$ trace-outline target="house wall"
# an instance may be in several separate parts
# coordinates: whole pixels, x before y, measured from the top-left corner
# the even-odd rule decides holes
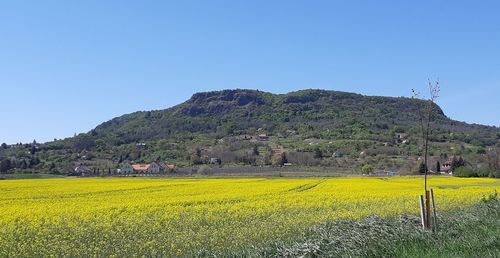
[[[153,163],[149,166],[148,170],[148,173],[157,174],[160,172],[160,168],[158,164],[154,163]]]
[[[133,170],[132,166],[128,164],[128,165],[123,166],[121,170],[121,173],[125,174],[129,174],[133,172]]]

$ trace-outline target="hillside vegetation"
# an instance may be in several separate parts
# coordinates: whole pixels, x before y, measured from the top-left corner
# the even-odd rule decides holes
[[[305,90],[283,94],[275,94],[253,90],[225,90],[195,94],[186,102],[164,110],[136,112],[115,118],[101,124],[89,132],[65,139],[41,144],[34,143],[5,146],[0,151],[0,159],[9,161],[10,167],[23,171],[49,171],[53,173],[68,173],[77,162],[104,169],[119,167],[122,162],[142,162],[165,161],[181,167],[208,163],[211,157],[221,159],[223,165],[281,165],[285,163],[303,166],[321,166],[347,168],[360,172],[363,165],[369,164],[376,169],[402,170],[408,172],[417,170],[420,152],[418,112],[425,105],[424,101],[408,98],[365,96],[353,93],[321,90]],[[435,105],[433,109],[431,144],[431,170],[435,170],[437,161],[443,162],[452,156],[462,156],[470,165],[488,167],[488,152],[497,151],[500,140],[500,128],[459,122],[446,117],[440,107]]]

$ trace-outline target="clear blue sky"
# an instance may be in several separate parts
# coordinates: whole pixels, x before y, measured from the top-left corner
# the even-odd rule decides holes
[[[75,133],[86,132],[103,122],[120,115],[140,110],[162,109],[182,102],[196,92],[232,88],[246,88],[281,93],[307,88],[317,88],[355,92],[370,95],[411,96],[411,88],[426,89],[427,79],[440,78],[443,91],[438,102],[449,117],[462,121],[500,126],[500,1],[236,1],[102,1],[49,1],[0,0],[0,143],[30,142],[34,139],[40,142],[71,136]]]

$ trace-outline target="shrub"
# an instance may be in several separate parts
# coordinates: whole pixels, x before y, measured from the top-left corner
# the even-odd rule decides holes
[[[374,168],[370,165],[369,164],[365,164],[362,168],[363,173],[368,174],[372,172],[373,172]]]
[[[462,177],[476,177],[478,176],[476,172],[473,168],[467,167],[460,167],[456,169],[455,169],[453,173],[455,176]]]
[[[500,172],[498,171],[491,170],[487,169],[474,168],[466,167],[459,167],[453,171],[454,175],[458,177],[498,177],[500,176]]]
[[[202,165],[202,166],[198,168],[197,173],[201,175],[208,175],[210,171],[210,166],[206,165]]]

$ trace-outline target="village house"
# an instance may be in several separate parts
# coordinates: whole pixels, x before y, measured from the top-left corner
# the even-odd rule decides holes
[[[403,140],[407,138],[408,136],[408,134],[406,133],[396,133],[395,136],[398,140]]]
[[[469,162],[468,162],[461,157],[459,156],[452,156],[448,158],[446,162],[444,162],[440,168],[440,172],[443,174],[447,173],[448,174],[453,174],[453,168],[464,166],[469,165],[467,166],[471,166],[473,165]]]
[[[239,135],[241,136],[237,136],[234,138],[241,141],[245,140],[244,141],[252,140],[254,137],[250,135]]]
[[[175,165],[173,164],[169,164],[165,165],[167,166],[167,171],[170,172],[174,172],[175,170]]]
[[[146,143],[144,143],[140,142],[142,143],[136,143],[136,145],[135,143],[136,149],[144,149],[146,145]]]
[[[138,164],[132,165],[133,168],[136,173],[141,173],[154,174],[158,174],[160,171],[160,167],[157,163],[153,162],[150,164]]]
[[[80,164],[74,168],[73,175],[81,176],[85,176],[91,174],[92,171],[86,166]]]
[[[261,141],[269,141],[269,136],[265,134],[259,134],[258,136],[258,140]]]
[[[375,171],[368,174],[371,176],[399,176],[401,172],[393,170],[388,170],[384,169],[384,170],[379,171]]]
[[[443,163],[443,164],[440,168],[440,172],[443,173],[447,173],[451,174],[452,172],[452,159],[448,159],[447,161]]]
[[[220,158],[210,158],[210,164],[222,165],[221,164],[222,162]]]
[[[129,174],[133,173],[133,167],[129,164],[124,164],[120,170],[119,171],[120,174]]]
[[[150,165],[151,164],[134,164],[132,165],[133,171],[134,173],[139,174],[144,174],[148,173]]]
[[[398,144],[409,144],[410,142],[410,140],[408,138],[408,134],[406,133],[395,133],[395,143]]]
[[[176,167],[172,164],[167,164],[162,162],[158,163],[157,162],[153,162],[149,164],[124,164],[120,170],[119,168],[119,173],[122,174],[163,174],[169,172],[173,172],[175,168]]]
[[[158,164],[160,169],[160,173],[164,173],[164,172],[168,171],[168,167],[166,163],[162,162],[158,162],[160,163],[156,163]]]
[[[160,172],[160,165],[155,162],[153,162],[149,164],[131,164],[133,165],[128,164],[124,164],[120,170],[121,175],[122,174],[159,174]]]
[[[157,164],[160,166],[160,172],[161,174],[165,174],[170,172],[170,173],[174,171],[175,167],[175,165],[173,164],[169,164],[161,162]]]

